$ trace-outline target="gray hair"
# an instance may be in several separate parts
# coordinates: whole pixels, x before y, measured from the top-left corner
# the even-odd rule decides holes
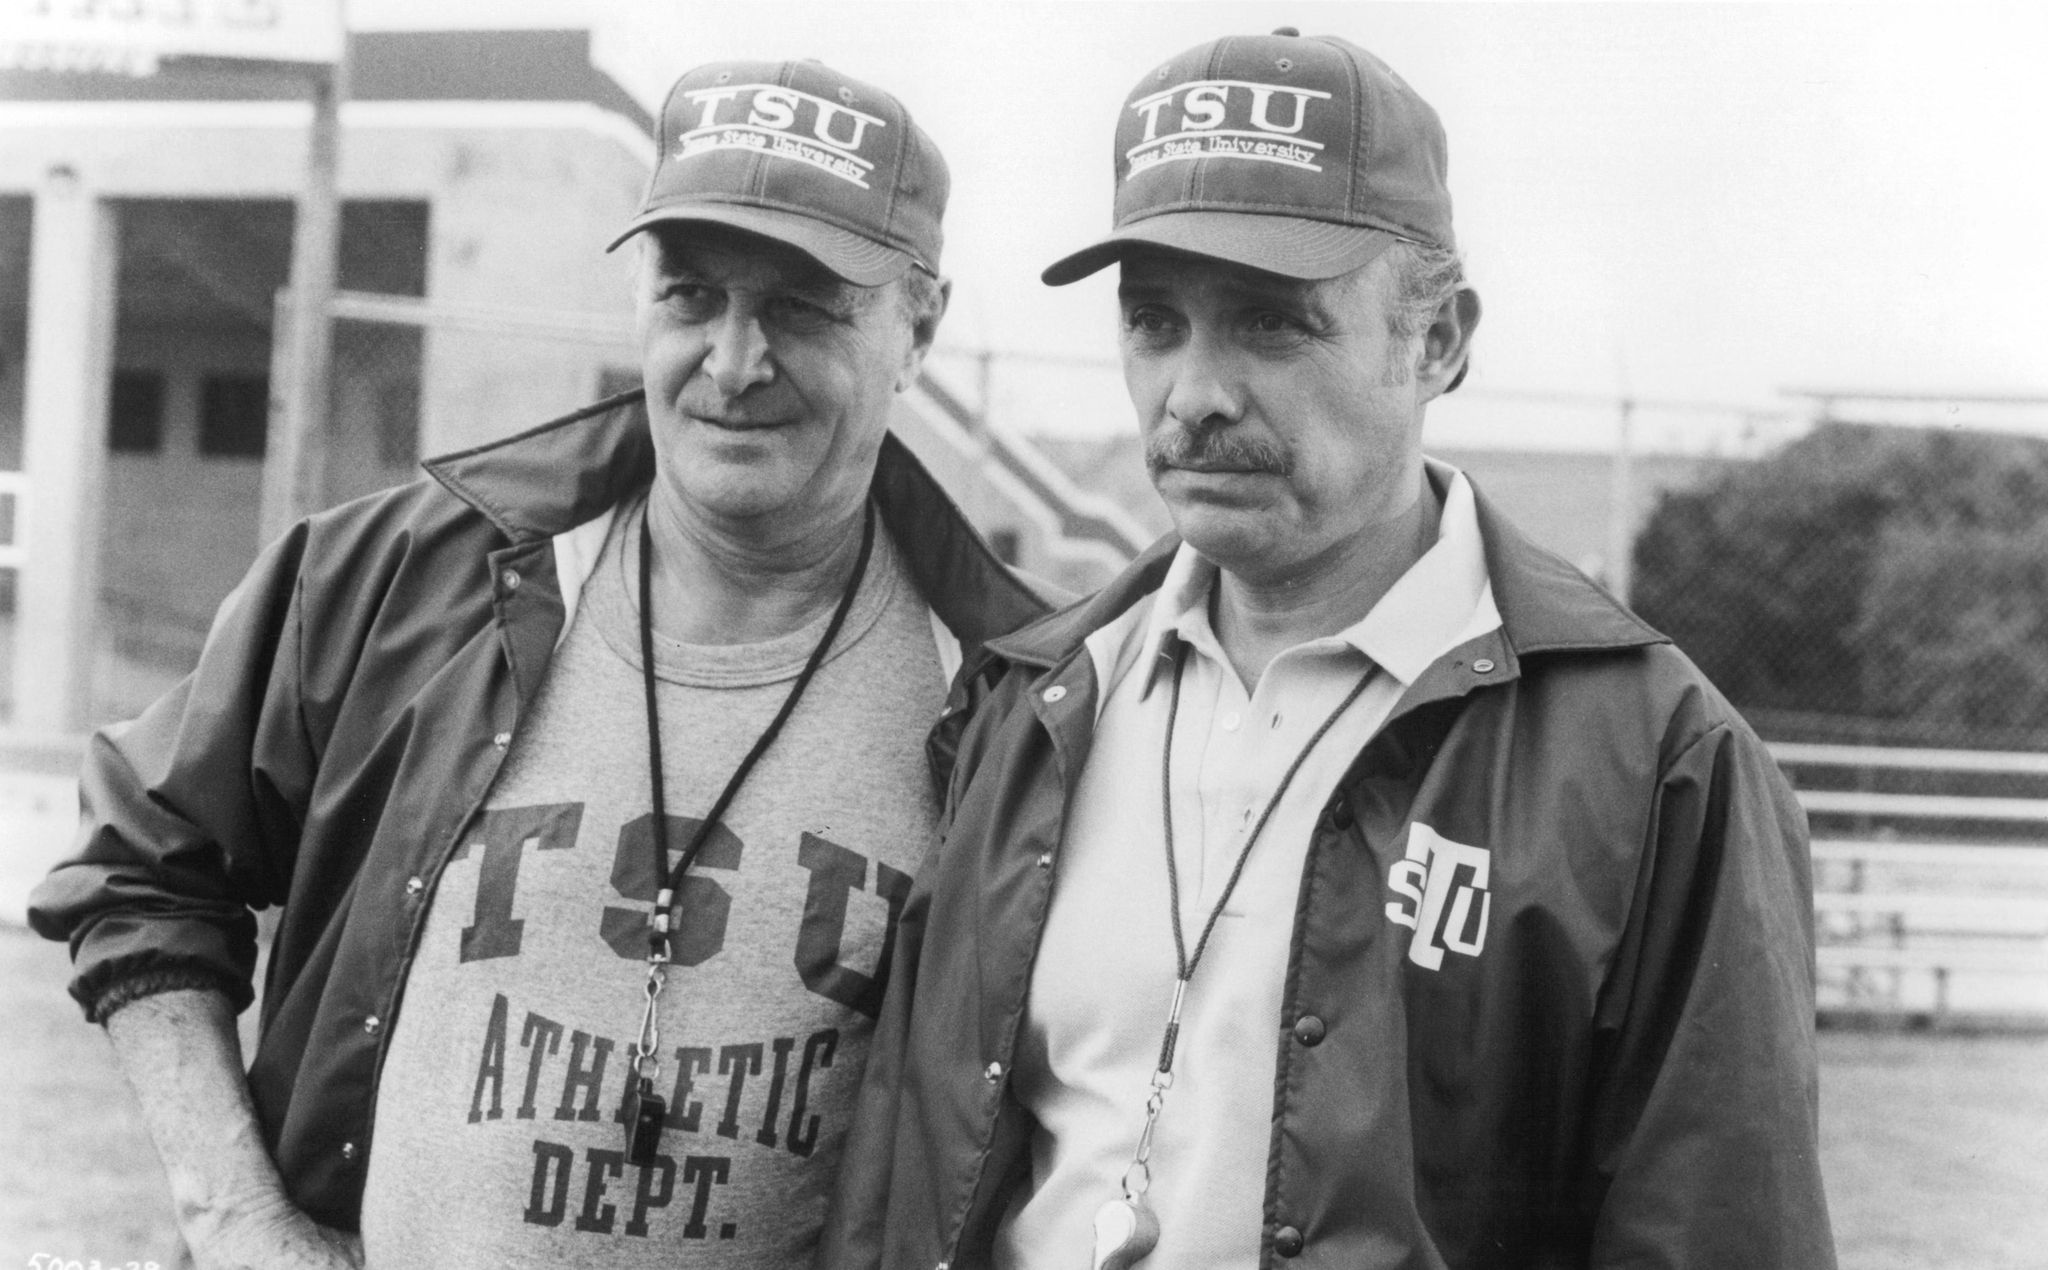
[[[1407,384],[1413,376],[1420,343],[1439,312],[1465,284],[1462,261],[1454,250],[1405,240],[1395,245],[1385,258],[1393,272],[1392,291],[1386,310],[1388,329],[1399,352],[1388,360],[1383,382],[1389,385]],[[1462,368],[1450,385],[1454,389],[1463,377]]]
[[[946,300],[942,281],[936,276],[913,266],[901,277],[897,292],[901,314],[913,333],[926,329],[935,332],[937,324],[945,312]]]
[[[1390,264],[1394,272],[1394,292],[1388,311],[1389,332],[1398,340],[1412,343],[1424,335],[1440,310],[1465,284],[1462,259],[1455,250],[1403,240],[1390,253]]]

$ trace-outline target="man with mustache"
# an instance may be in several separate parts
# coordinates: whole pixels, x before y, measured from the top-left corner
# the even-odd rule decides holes
[[[639,253],[635,299],[644,387],[495,444],[428,462],[433,478],[313,517],[272,545],[221,611],[195,674],[136,721],[99,734],[85,766],[82,847],[34,896],[36,929],[73,942],[76,996],[107,1029],[146,1111],[192,1251],[202,1267],[664,1266],[781,1267],[805,1263],[816,1241],[889,967],[896,915],[936,827],[925,741],[960,655],[1048,607],[1000,563],[886,426],[894,396],[914,382],[947,303],[938,269],[948,174],[936,147],[890,94],[808,61],[712,63],[682,76],[661,113],[660,156],[642,209],[618,237]],[[233,1016],[251,1000],[255,908],[282,904],[265,985],[262,1040],[244,1078]]]
[[[964,669],[955,700],[978,703],[951,774],[947,833],[915,889],[828,1245],[836,1266],[1121,1267],[1829,1267],[1834,1257],[1817,1166],[1810,881],[1801,811],[1761,743],[1681,653],[1588,580],[1501,520],[1462,474],[1421,454],[1425,408],[1463,376],[1480,310],[1455,253],[1443,131],[1433,111],[1384,63],[1351,43],[1283,31],[1204,44],[1150,70],[1129,97],[1115,133],[1115,232],[1044,271],[1055,286],[1117,264],[1123,364],[1154,481],[1178,528],[1096,597],[992,643]]]

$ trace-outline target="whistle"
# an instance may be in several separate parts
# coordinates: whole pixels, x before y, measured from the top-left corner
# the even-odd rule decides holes
[[[644,1076],[637,1076],[629,1081],[622,1111],[624,1123],[627,1161],[635,1166],[652,1166],[655,1161],[666,1112],[665,1099],[654,1092],[651,1080]]]
[[[1160,1230],[1157,1217],[1142,1199],[1119,1198],[1104,1204],[1097,1214],[1094,1223],[1095,1243],[1091,1270],[1127,1270],[1148,1255],[1157,1244]]]

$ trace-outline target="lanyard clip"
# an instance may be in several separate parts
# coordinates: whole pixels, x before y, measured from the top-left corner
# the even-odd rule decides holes
[[[665,962],[650,961],[644,992],[646,1002],[638,1038],[628,1048],[634,1075],[628,1080],[618,1119],[625,1125],[626,1159],[637,1166],[650,1167],[656,1163],[661,1133],[666,1122],[667,1101],[655,1092],[655,1080],[660,1076],[658,1001],[665,983]]]
[[[645,1006],[637,1040],[630,1048],[634,1068],[637,1074],[649,1077],[658,1076],[660,1069],[659,1047],[658,1000],[665,985],[665,961],[650,961],[647,978],[644,988]]]

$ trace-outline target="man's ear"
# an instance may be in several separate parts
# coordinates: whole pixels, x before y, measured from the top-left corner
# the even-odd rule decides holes
[[[1481,316],[1481,305],[1476,289],[1464,285],[1443,303],[1424,336],[1417,373],[1421,401],[1428,402],[1451,390],[1461,379],[1471,352],[1472,340]]]
[[[937,303],[931,310],[916,315],[910,325],[911,340],[905,351],[903,363],[895,387],[897,392],[903,392],[915,383],[920,373],[923,361],[934,345],[938,328],[950,304],[951,279],[938,279],[937,284]]]

